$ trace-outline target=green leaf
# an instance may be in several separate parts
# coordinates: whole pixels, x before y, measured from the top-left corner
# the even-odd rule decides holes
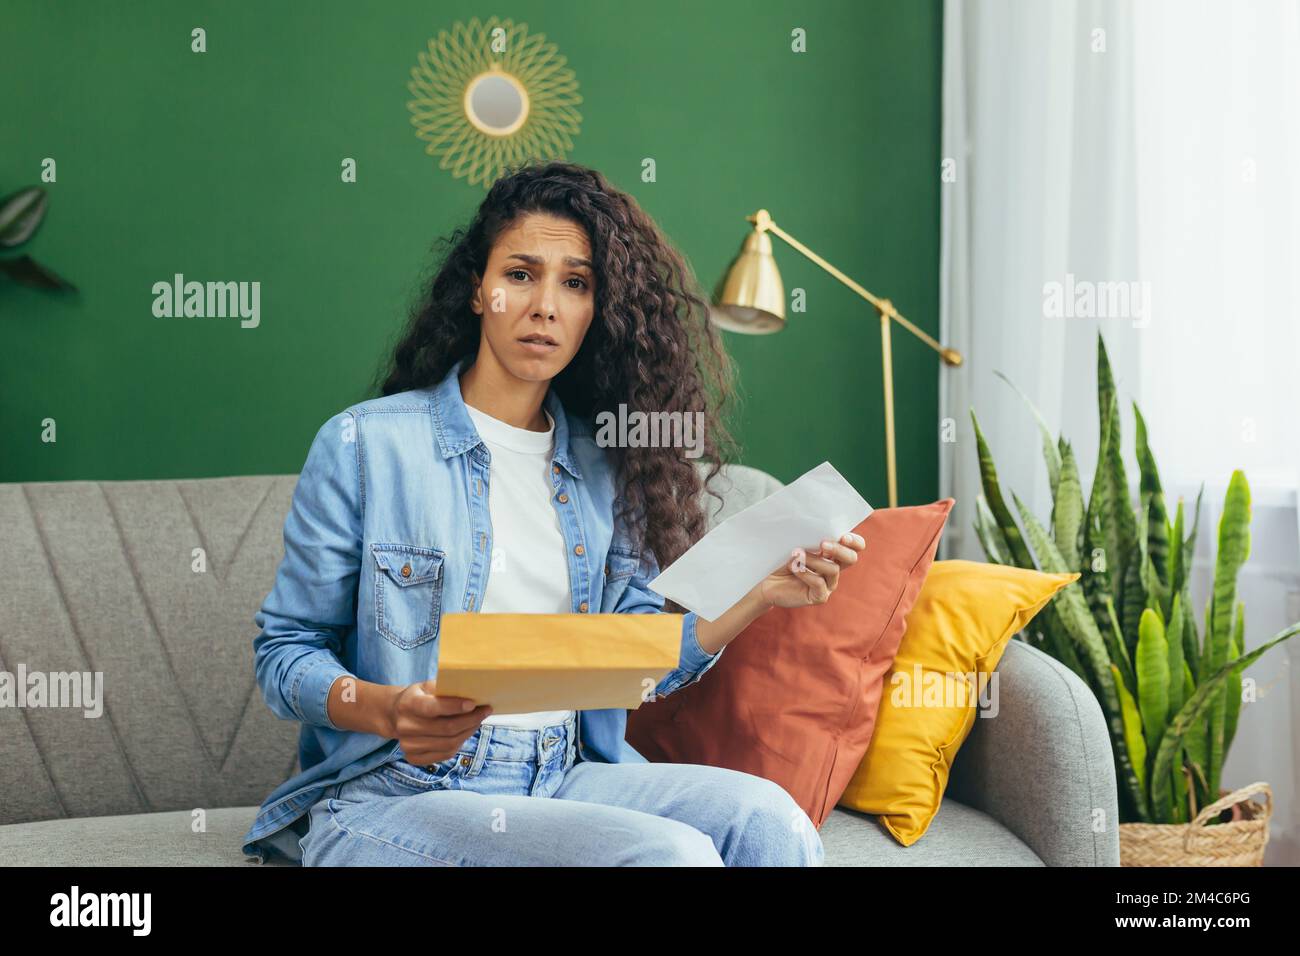
[[[976,438],[983,490],[989,508],[1003,534],[1008,553],[1015,564],[1025,569],[1037,569],[1021,534],[1004,501],[992,456],[972,408],[971,416]]]
[[[1037,408],[1025,393],[1000,371],[995,370],[995,374],[1010,386],[1021,398],[1029,408],[1037,422],[1041,436],[1043,455],[1047,468],[1053,500],[1056,500],[1062,464],[1060,455],[1055,442],[1045,421]]]
[[[1187,803],[1187,781],[1181,765],[1181,748],[1178,749],[1171,770],[1171,795],[1168,822],[1176,824],[1188,822]]]
[[[1200,661],[1199,638],[1196,628],[1195,614],[1191,606],[1190,592],[1185,581],[1182,593],[1182,603],[1184,611],[1184,632],[1183,636],[1184,652],[1184,657],[1191,670],[1193,676],[1200,673]]]
[[[1194,512],[1192,530],[1183,545],[1183,558],[1184,582],[1190,575],[1194,558],[1196,540],[1198,532],[1202,497],[1204,490],[1203,481],[1198,491]]]
[[[1137,559],[1135,552],[1138,544],[1136,522],[1121,451],[1120,422],[1118,404],[1111,404],[1108,416],[1108,433],[1105,478],[1109,483],[1109,489],[1103,502],[1107,509],[1104,516],[1107,527],[1108,562],[1112,568],[1112,593],[1119,593],[1121,610],[1127,602],[1122,592],[1127,576],[1127,567]]]
[[[1211,629],[1207,637],[1207,674],[1216,671],[1228,660],[1236,601],[1237,577],[1250,552],[1250,529],[1251,512],[1249,487],[1242,471],[1235,470],[1230,480],[1219,525],[1218,544],[1213,588]],[[1210,709],[1208,779],[1212,794],[1218,792],[1225,754],[1224,743],[1226,703],[1220,698]]]
[[[1056,593],[1053,602],[1069,634],[1079,647],[1096,678],[1096,693],[1109,727],[1118,780],[1139,822],[1151,822],[1145,789],[1140,782],[1126,743],[1119,692],[1103,638],[1079,588],[1070,584]],[[1035,517],[1013,493],[1013,499],[1044,571],[1060,573],[1071,572],[1057,548]]]
[[[983,495],[979,493],[976,500],[976,516],[973,527],[989,562],[1001,565],[1011,564],[1007,551],[1005,539],[990,511]]]
[[[1126,475],[1122,459],[1119,409],[1114,380],[1104,340],[1098,331],[1097,363],[1099,426],[1099,449],[1092,496],[1097,494],[1099,479],[1101,483],[1101,523],[1106,549],[1106,563],[1111,572],[1109,592],[1123,609],[1122,593],[1125,565],[1132,551],[1135,537],[1135,528]]]
[[[1128,650],[1121,632],[1111,598],[1106,597],[1106,622],[1099,623],[1098,627],[1106,642],[1110,660],[1118,666],[1124,678],[1125,685],[1136,692],[1137,686],[1137,677]],[[1103,625],[1109,623],[1109,628]]]
[[[1139,635],[1139,624],[1142,612],[1148,604],[1147,595],[1143,587],[1143,577],[1141,570],[1147,559],[1144,533],[1139,533],[1133,538],[1137,543],[1137,553],[1132,555],[1126,563],[1119,601],[1121,628],[1132,653],[1136,654],[1136,646]],[[1138,521],[1139,529],[1145,531],[1146,515],[1141,513]]]
[[[1140,490],[1147,498],[1149,538],[1148,550],[1152,564],[1162,581],[1168,582],[1168,560],[1169,552],[1168,517],[1157,467],[1148,443],[1147,429],[1138,405],[1134,402],[1136,454],[1140,471]],[[1164,606],[1163,611],[1168,611],[1168,605]]]
[[[1207,712],[1215,700],[1221,700],[1223,687],[1231,673],[1239,673],[1270,649],[1300,632],[1300,621],[1281,632],[1255,650],[1223,665],[1202,682],[1188,701],[1170,723],[1158,748],[1153,768],[1151,798],[1155,806],[1163,806],[1168,800],[1169,774],[1174,754],[1184,737]],[[1208,781],[1210,793],[1217,793],[1215,782],[1211,777]]]
[[[1166,633],[1168,649],[1168,687],[1169,713],[1176,713],[1185,702],[1183,677],[1185,663],[1183,642],[1184,626],[1183,616],[1184,612],[1181,595],[1176,593],[1173,598],[1171,616]]]
[[[1108,598],[1117,598],[1118,593],[1112,586],[1112,556],[1108,551],[1105,515],[1108,509],[1105,501],[1109,493],[1109,484],[1105,477],[1105,464],[1107,457],[1108,431],[1102,428],[1099,450],[1085,516],[1081,560],[1079,568],[1083,575],[1082,582],[1087,602],[1094,616],[1099,620],[1103,619]]]
[[[1184,513],[1183,500],[1180,496],[1178,501],[1175,520],[1170,531],[1170,539],[1178,544],[1171,548],[1169,556],[1169,569],[1168,582],[1171,593],[1176,594],[1182,592],[1185,581],[1185,566],[1183,562],[1183,552],[1182,545],[1184,529]]]
[[[1118,670],[1112,663],[1111,670],[1119,693],[1125,742],[1136,773],[1139,785],[1145,789],[1146,783],[1145,769],[1147,758],[1147,749],[1143,734],[1143,722],[1139,714],[1139,709],[1132,696],[1123,684]]]
[[[1053,538],[1068,567],[1072,569],[1079,569],[1080,561],[1078,539],[1084,508],[1081,485],[1076,462],[1071,446],[1062,441],[1060,478],[1055,495],[1055,505],[1053,511]]]
[[[1115,385],[1103,337],[1098,329],[1097,353],[1098,408],[1104,412],[1108,404],[1115,404]],[[1104,415],[1102,421],[1103,434],[1106,429]]]
[[[1223,752],[1225,756],[1230,752],[1231,745],[1237,727],[1239,714],[1242,702],[1242,678],[1240,672],[1236,672],[1227,680],[1225,688],[1225,715]],[[1236,620],[1229,651],[1232,660],[1240,657],[1244,650],[1244,602],[1238,602]]]
[[[26,254],[22,254],[15,257],[0,259],[0,270],[16,283],[33,288],[45,290],[61,290],[76,291],[75,285]]]
[[[1152,748],[1157,746],[1163,733],[1169,710],[1169,650],[1164,626],[1157,612],[1149,608],[1143,611],[1140,620],[1140,635],[1137,646],[1138,705],[1142,720],[1143,736]]]
[[[1087,684],[1096,697],[1098,684],[1096,678],[1092,675],[1079,658],[1069,634],[1060,618],[1054,603],[1049,603],[1040,612],[1036,620],[1041,620],[1052,656],[1064,663]]]
[[[1184,736],[1183,746],[1188,762],[1195,764],[1199,768],[1203,768],[1205,764],[1207,751],[1204,718],[1195,722]],[[1184,666],[1183,694],[1184,706],[1194,695],[1196,688],[1192,675],[1185,661]]]
[[[35,232],[43,220],[48,203],[48,197],[44,188],[35,186],[21,189],[0,200],[0,248],[15,248],[28,240]]]
[[[1204,632],[1202,644],[1200,651],[1200,665],[1196,673],[1198,687],[1206,674],[1211,672],[1212,662],[1210,656],[1210,638],[1213,621],[1213,594],[1211,594],[1206,603],[1204,619]]]

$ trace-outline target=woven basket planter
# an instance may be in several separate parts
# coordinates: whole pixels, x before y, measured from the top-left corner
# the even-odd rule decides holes
[[[1261,866],[1269,835],[1269,825],[1272,809],[1272,795],[1269,783],[1257,782],[1232,792],[1221,791],[1221,798],[1203,809],[1190,824],[1163,824],[1129,823],[1120,825],[1121,866],[1142,867],[1164,866],[1185,867],[1220,867]],[[1233,811],[1232,821],[1211,826],[1203,824],[1230,807]],[[1246,798],[1262,792],[1265,800],[1262,806]]]

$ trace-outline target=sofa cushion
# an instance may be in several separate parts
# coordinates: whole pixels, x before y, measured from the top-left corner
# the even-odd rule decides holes
[[[240,840],[256,816],[257,806],[208,810],[204,833],[192,833],[190,811],[182,811],[52,820],[0,826],[0,861],[16,866],[258,866],[240,852]],[[943,806],[924,842],[904,850],[886,833],[874,817],[843,809],[834,810],[819,832],[825,848],[825,866],[1043,865],[1027,846],[989,816],[950,799]],[[266,866],[295,866],[275,854]]]
[[[934,562],[909,619],[879,706],[876,736],[841,796],[841,803],[857,811],[879,814],[885,827],[906,847],[921,839],[941,804],[954,758],[976,723],[978,712],[988,719],[996,717],[999,694],[995,670],[1009,640],[1022,630],[1057,592],[1079,578],[1078,572],[1054,574],[1007,566],[953,560]]]
[[[245,857],[241,851],[242,838],[256,817],[257,806],[206,809],[204,832],[194,832],[192,812],[188,810],[49,820],[0,826],[0,860],[12,866],[258,866],[255,859]],[[295,865],[275,857],[265,865]]]
[[[999,822],[987,814],[949,799],[934,819],[925,840],[910,847],[901,846],[879,823],[875,817],[840,807],[831,812],[820,829],[827,866],[1045,866],[1044,862],[1024,843]]]
[[[745,772],[780,783],[818,827],[832,810],[869,747],[884,676],[891,666],[910,611],[932,562],[953,499],[926,505],[876,510],[854,529],[867,543],[857,562],[842,571],[837,589],[825,605],[770,609],[737,636],[705,677],[663,699],[643,704],[629,714],[626,740],[650,761],[712,765]]]

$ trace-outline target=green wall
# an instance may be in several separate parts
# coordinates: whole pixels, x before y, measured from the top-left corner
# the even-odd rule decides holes
[[[459,19],[509,17],[556,43],[579,79],[583,125],[569,160],[598,168],[654,215],[710,290],[744,237],[744,216],[763,205],[792,234],[935,334],[937,313],[941,2],[871,2],[528,2],[489,7],[466,3],[60,3],[8,0],[0,46],[6,100],[0,154],[0,195],[39,181],[42,159],[58,160],[48,219],[27,251],[81,288],[73,299],[42,294],[0,280],[0,480],[133,479],[297,472],[319,424],[362,396],[430,266],[433,239],[467,220],[484,191],[437,168],[408,120],[406,78],[427,40]],[[741,372],[744,460],[787,481],[827,458],[875,504],[886,503],[878,321],[865,302],[778,240],[777,254],[787,289],[806,288],[809,308],[776,337],[724,336]],[[937,497],[937,362],[925,348],[900,332],[895,338],[900,501],[913,504]],[[242,330],[237,319],[159,319],[152,316],[152,284],[180,272],[192,280],[261,281],[261,326]],[[338,165],[345,155],[359,159],[359,183],[341,184]],[[208,53],[190,53],[190,30],[207,29]],[[793,27],[807,30],[808,53],[789,52]],[[640,182],[641,159],[656,159],[658,182]],[[57,443],[40,441],[46,417],[57,421]]]

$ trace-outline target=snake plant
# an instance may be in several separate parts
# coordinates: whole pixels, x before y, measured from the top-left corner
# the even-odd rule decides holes
[[[1080,579],[1059,592],[1032,624],[1033,633],[1017,635],[1059,659],[1089,685],[1098,700],[1109,727],[1120,793],[1120,822],[1185,823],[1203,806],[1218,798],[1223,764],[1234,736],[1242,699],[1241,672],[1269,649],[1300,632],[1298,622],[1244,655],[1244,605],[1237,598],[1237,574],[1249,555],[1251,510],[1249,484],[1240,469],[1231,475],[1219,524],[1213,583],[1201,630],[1190,598],[1189,575],[1199,524],[1202,484],[1189,527],[1181,497],[1171,519],[1141,413],[1134,402],[1139,501],[1134,509],[1122,454],[1118,400],[1104,341],[1098,334],[1097,365],[1100,441],[1096,467],[1086,504],[1074,452],[1063,436],[1055,438],[1030,400],[1005,375],[1037,419],[1053,502],[1051,517],[1043,523],[1012,493],[1016,517],[1007,504],[989,447],[972,408],[983,494],[977,497],[974,529],[989,562],[1051,572],[1080,572]]]

